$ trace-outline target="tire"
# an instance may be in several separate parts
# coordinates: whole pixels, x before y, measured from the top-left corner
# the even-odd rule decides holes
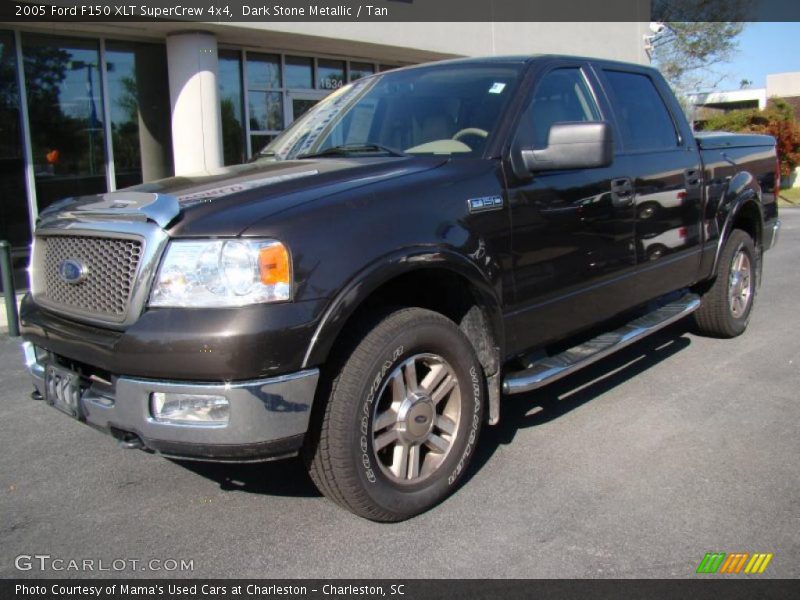
[[[703,295],[701,307],[693,314],[699,331],[705,335],[722,338],[730,338],[738,336],[746,330],[751,314],[756,293],[757,256],[753,239],[746,232],[734,228],[722,251],[716,279]]]
[[[482,369],[471,343],[454,323],[440,314],[420,308],[409,308],[395,311],[379,319],[360,340],[356,339],[340,359],[341,368],[332,373],[318,400],[324,402],[312,427],[304,454],[311,478],[325,496],[359,516],[375,521],[396,522],[415,516],[437,504],[449,495],[463,475],[475,449],[483,420],[485,385]]]

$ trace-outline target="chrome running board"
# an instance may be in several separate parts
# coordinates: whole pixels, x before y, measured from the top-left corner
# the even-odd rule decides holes
[[[588,341],[553,356],[542,358],[533,362],[529,368],[521,371],[509,373],[503,380],[503,393],[508,394],[516,394],[531,391],[557,380],[597,361],[683,318],[698,309],[701,303],[699,296],[690,293],[647,314],[633,320],[618,329],[604,333]]]

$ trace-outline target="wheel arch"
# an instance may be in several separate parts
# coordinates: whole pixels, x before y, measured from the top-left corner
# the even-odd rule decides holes
[[[344,285],[329,304],[323,314],[306,351],[303,368],[324,363],[348,326],[370,310],[393,306],[417,306],[434,310],[454,320],[470,340],[488,377],[499,371],[504,339],[502,320],[501,299],[491,283],[477,265],[457,252],[439,248],[418,248],[394,253],[377,260],[361,270]]]
[[[746,180],[743,191],[740,187],[737,193],[729,202],[725,202],[718,213],[718,217],[722,222],[719,239],[716,250],[712,272],[715,276],[718,272],[720,258],[723,248],[734,229],[741,229],[747,233],[753,238],[757,253],[760,258],[763,241],[763,225],[764,221],[763,210],[760,198],[760,190],[756,181],[751,177]]]

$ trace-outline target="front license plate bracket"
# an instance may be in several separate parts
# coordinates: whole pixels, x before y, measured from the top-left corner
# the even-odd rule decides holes
[[[83,418],[80,400],[83,390],[81,386],[80,377],[77,373],[55,365],[47,365],[45,369],[45,399],[48,404],[77,419]]]

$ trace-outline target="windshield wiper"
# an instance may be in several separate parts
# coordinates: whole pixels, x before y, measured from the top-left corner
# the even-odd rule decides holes
[[[333,146],[317,152],[297,155],[295,158],[300,159],[321,157],[328,156],[343,156],[351,154],[374,153],[378,152],[388,154],[392,156],[401,157],[408,155],[400,150],[378,144],[369,143],[367,144],[349,144]]]

